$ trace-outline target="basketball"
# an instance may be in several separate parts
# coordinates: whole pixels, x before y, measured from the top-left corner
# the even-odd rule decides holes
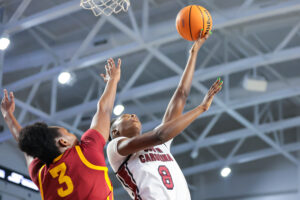
[[[212,18],[208,10],[201,6],[197,5],[189,5],[180,10],[176,18],[176,28],[179,34],[185,39],[190,41],[194,41],[198,39],[201,29],[203,29],[203,31],[201,37],[204,37],[206,33],[208,33],[212,28]]]

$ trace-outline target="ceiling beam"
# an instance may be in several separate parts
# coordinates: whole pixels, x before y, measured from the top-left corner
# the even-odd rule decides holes
[[[66,128],[71,130],[73,132],[78,135],[82,135],[83,133],[82,131],[77,129],[70,125],[62,121],[60,121],[56,119],[51,117],[51,116],[44,112],[34,107],[23,102],[18,99],[15,98],[15,102],[16,106],[17,106],[25,110],[26,110],[39,117],[42,119],[55,123]]]
[[[240,72],[246,70],[251,69],[254,67],[258,68],[267,65],[275,64],[293,60],[300,58],[299,50],[300,52],[300,47],[295,47],[293,48],[287,49],[274,53],[264,54],[243,59],[236,61],[230,62],[226,64],[215,65],[202,70],[195,70],[195,76],[194,81],[203,81],[227,74]],[[133,98],[137,99],[146,96],[174,88],[177,84],[180,78],[180,74],[172,77],[140,86],[130,89],[126,93],[118,97],[123,101],[132,99]],[[17,91],[23,89],[32,85],[38,81],[51,79],[55,75],[56,75],[62,71],[62,66],[58,66],[58,67],[30,76],[10,84],[3,86],[7,89],[13,91]],[[117,51],[109,53],[99,54],[97,56],[93,56],[93,58],[86,58],[74,63],[78,64],[76,68],[83,68],[96,63],[100,60],[102,61],[106,60],[109,55],[113,54],[117,55],[121,52],[127,49],[119,47]],[[137,49],[137,44],[132,47]],[[114,57],[119,57],[117,56],[111,56]]]
[[[77,0],[74,0],[67,2],[51,8],[40,12],[20,20],[13,23],[10,23],[6,25],[4,29],[4,33],[11,34],[23,31],[35,26],[57,19],[70,14],[74,12],[79,11],[81,8],[78,1]]]
[[[253,131],[248,129],[249,128],[243,128],[225,133],[221,133],[217,135],[208,137],[204,139],[202,143],[197,147],[201,148],[226,143],[244,138],[256,136],[256,135]],[[296,117],[270,123],[267,123],[256,126],[259,130],[266,134],[271,134],[271,132],[282,129],[286,129],[299,126],[300,122],[300,116]],[[194,143],[183,143],[185,144],[180,144],[172,147],[172,153],[175,155],[183,153],[192,150],[194,146],[193,147]]]
[[[9,19],[8,23],[12,23],[17,21],[23,14],[31,2],[31,0],[23,0],[16,10],[13,14],[11,18]]]
[[[189,176],[203,172],[210,171],[208,170],[218,169],[224,167],[226,164],[230,165],[244,163],[250,162],[261,159],[267,158],[273,156],[275,156],[279,154],[279,152],[271,148],[267,148],[269,149],[265,149],[249,153],[246,153],[242,154],[232,157],[228,163],[227,163],[223,160],[220,161],[220,160],[194,166],[183,169],[183,172],[185,176]],[[299,151],[300,149],[300,143],[296,142],[297,143],[294,143],[282,146],[283,149],[287,152],[291,153],[295,151]]]
[[[278,84],[281,82],[277,82],[273,83],[269,83],[269,92],[258,95],[255,92],[252,97],[246,96],[248,97],[238,97],[235,95],[242,92],[246,93],[243,89],[237,88],[232,88],[232,94],[235,99],[229,102],[228,106],[233,109],[238,109],[268,102],[282,99],[289,98],[300,95],[300,89],[296,90],[290,88],[286,88],[283,84]],[[95,109],[95,105],[97,104],[97,98],[87,103],[78,105],[73,107],[62,110],[57,112],[55,116],[56,119],[61,120],[74,116],[81,112],[89,112]],[[153,101],[144,105],[155,113],[159,112],[165,109],[170,99],[166,99],[162,101]],[[218,106],[213,106],[199,118],[206,117],[220,113],[226,111]],[[134,113],[139,116],[143,113],[134,106],[129,107],[125,107],[125,112],[130,113]],[[158,123],[154,121],[147,124],[148,128],[154,128],[154,124]],[[300,80],[292,81],[294,85],[300,84]],[[196,95],[192,96],[191,100],[199,97]],[[145,126],[143,126],[144,131],[149,129],[145,129],[144,130]]]
[[[81,8],[77,0],[73,0],[66,3],[56,6],[33,15],[11,24],[6,25],[4,29],[6,33],[10,34],[23,31],[29,28],[51,21],[65,16],[81,10]],[[231,26],[252,21],[262,18],[271,17],[275,15],[280,15],[298,11],[300,10],[300,4],[298,0],[289,1],[285,2],[272,6],[266,8],[253,10],[254,9],[248,9],[241,13],[238,18],[232,17],[232,19],[228,20],[222,17],[213,20],[216,22],[215,24],[221,23],[220,28],[227,26]],[[225,12],[231,14],[232,13],[232,9]],[[214,13],[211,14],[214,16]],[[213,26],[216,28],[216,25]]]
[[[238,15],[233,18],[226,20],[222,18],[218,18],[214,20],[214,30],[240,24],[241,23],[245,23],[251,21],[250,18],[253,20],[260,20],[265,17],[274,17],[282,14],[282,9],[286,12],[291,12],[295,11],[300,10],[300,3],[295,1],[288,1],[290,2],[283,3],[267,9],[261,9],[247,13],[245,16],[241,15]],[[179,35],[176,32],[174,24],[174,19],[167,21],[155,25],[151,25],[151,29],[149,26],[149,35],[152,39],[148,38],[147,41],[153,41],[153,37],[159,38],[163,40],[160,44],[165,44],[180,39]],[[39,63],[45,64],[46,60],[38,50],[37,52],[40,56],[33,56],[29,58],[29,55],[23,58],[27,61],[20,61],[17,65],[17,61],[22,55],[12,59],[13,62],[6,62],[5,66],[11,71],[13,67],[14,68],[25,68],[21,66],[34,59],[35,58],[41,58]],[[128,49],[128,53],[125,50],[123,54],[118,54],[118,56],[121,56],[141,50],[142,49],[138,48],[132,50]],[[74,46],[70,45],[70,49],[64,49],[64,54],[68,54],[65,52],[73,52]],[[35,62],[30,62],[34,65],[42,65]],[[55,9],[63,9],[63,6],[59,6]],[[158,35],[157,36],[157,32],[162,34]],[[48,11],[52,13],[52,10]],[[57,48],[55,51],[58,52]],[[153,43],[149,45],[154,45]],[[76,4],[78,3],[76,0]]]

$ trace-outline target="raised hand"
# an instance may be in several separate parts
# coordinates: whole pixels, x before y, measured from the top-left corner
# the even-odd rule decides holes
[[[190,52],[196,51],[200,51],[199,50],[208,38],[209,38],[212,33],[210,30],[208,33],[206,33],[204,37],[202,37],[203,30],[203,28],[200,32],[199,38],[196,40],[191,48]]]
[[[100,74],[103,78],[105,82],[109,81],[111,79],[116,79],[118,81],[120,80],[121,70],[121,60],[119,57],[118,62],[117,68],[114,61],[111,57],[110,59],[107,60],[107,65],[105,65],[106,74]]]
[[[10,95],[10,100],[8,96],[8,92],[5,88],[4,90],[4,96],[1,103],[1,110],[3,117],[6,117],[8,113],[13,113],[15,109],[15,105],[13,92],[10,92],[9,97]]]
[[[200,105],[205,111],[209,109],[213,100],[213,98],[222,88],[223,80],[222,82],[220,78],[218,78],[211,87],[204,98],[201,104]]]

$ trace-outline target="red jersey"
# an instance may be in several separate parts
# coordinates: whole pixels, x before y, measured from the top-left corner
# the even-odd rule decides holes
[[[113,190],[112,185],[108,176],[108,169],[106,165],[103,151],[105,143],[104,139],[100,133],[93,129],[89,129],[82,136],[80,145],[77,145],[67,150],[59,156],[48,166],[44,164],[37,158],[33,160],[29,167],[29,173],[32,180],[39,188],[43,200],[113,200]]]

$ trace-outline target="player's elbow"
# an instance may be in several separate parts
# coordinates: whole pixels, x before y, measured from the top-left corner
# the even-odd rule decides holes
[[[112,108],[109,107],[105,102],[101,101],[99,101],[97,107],[98,111],[102,113],[111,112]]]
[[[189,90],[188,92],[184,87],[180,86],[176,91],[176,98],[188,99],[187,98],[189,94]]]
[[[162,144],[168,141],[166,130],[167,132],[167,130],[163,128],[158,127],[160,128],[155,129],[155,133],[154,136],[155,134],[154,140],[155,138],[155,142],[157,145]]]

